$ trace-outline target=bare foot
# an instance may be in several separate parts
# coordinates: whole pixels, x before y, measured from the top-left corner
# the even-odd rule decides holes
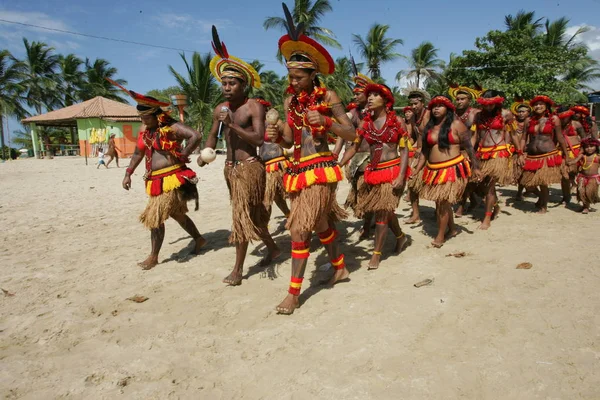
[[[399,238],[397,238],[396,245],[394,249],[394,253],[396,254],[400,254],[405,248],[408,245],[409,241],[408,237],[404,234]]]
[[[380,259],[381,255],[379,254],[373,254],[371,259],[368,265],[368,270],[375,270],[379,268]]]
[[[432,240],[431,245],[435,248],[440,248],[444,245],[444,241],[438,241],[437,239],[433,241]]]
[[[234,269],[226,278],[224,278],[222,282],[227,284],[230,286],[238,286],[242,284],[242,272],[240,269],[239,271]]]
[[[583,213],[581,214],[588,214],[589,212],[589,208],[585,206],[583,206],[583,208],[581,212]]]
[[[515,197],[515,201],[523,201],[524,198],[522,194],[520,194]]]
[[[487,219],[484,219],[484,220],[480,225],[478,228],[480,230],[486,230],[490,228],[491,224]]]
[[[206,245],[207,241],[204,237],[201,236],[197,238],[196,241],[195,247],[192,253],[197,255],[201,253],[201,249]]]
[[[349,276],[349,271],[345,268],[339,270],[335,270],[335,272],[331,279],[328,282],[328,286],[332,286],[341,281],[346,280]]]
[[[541,206],[537,212],[539,214],[543,214],[547,213],[547,208],[543,207],[543,209]]]
[[[453,228],[448,231],[445,236],[445,240],[447,240],[456,236],[460,233],[459,232],[456,228]]]
[[[455,217],[462,217],[464,212],[464,205],[459,205],[455,213]]]
[[[143,261],[138,263],[138,266],[142,267],[143,270],[149,270],[155,267],[158,263],[158,258],[159,257],[150,255],[147,259]]]
[[[289,315],[293,314],[294,310],[299,307],[299,302],[298,297],[288,293],[286,297],[276,308],[277,314]]]
[[[414,215],[409,218],[402,221],[406,224],[413,224],[420,223],[421,221],[420,216],[417,215],[417,216]]]
[[[274,260],[280,257],[282,253],[280,249],[277,246],[272,252],[268,252],[266,256],[260,261],[259,266],[264,266],[268,265]]]

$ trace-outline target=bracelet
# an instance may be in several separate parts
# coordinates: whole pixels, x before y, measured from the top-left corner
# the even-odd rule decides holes
[[[126,169],[126,174],[131,175],[133,174],[134,170],[132,168],[128,167]]]
[[[514,152],[518,155],[522,155],[524,154],[522,150],[517,150]]]
[[[339,157],[339,154],[334,152],[332,152],[332,155],[336,161]]]
[[[329,116],[324,116],[325,120],[325,124],[324,125],[326,131],[328,131],[331,127],[333,123],[333,122],[332,118],[328,117]]]

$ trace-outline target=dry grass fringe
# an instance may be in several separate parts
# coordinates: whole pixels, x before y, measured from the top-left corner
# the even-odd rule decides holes
[[[308,187],[298,192],[290,193],[291,208],[286,227],[289,231],[293,229],[303,232],[312,232],[321,218],[326,215],[330,223],[334,223],[346,219],[348,215],[338,204],[336,198],[336,193],[337,183],[329,184],[316,184]]]

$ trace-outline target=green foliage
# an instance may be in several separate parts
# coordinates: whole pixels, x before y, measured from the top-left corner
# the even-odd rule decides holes
[[[439,79],[439,71],[444,68],[445,63],[437,57],[438,50],[431,42],[425,41],[411,51],[411,55],[408,59],[409,69],[400,71],[396,74],[396,80],[400,81],[401,77],[406,77],[408,79],[414,79],[414,87],[421,87],[421,82],[426,84],[431,80]]]
[[[403,56],[395,51],[396,46],[403,44],[403,40],[388,38],[386,36],[389,26],[375,23],[371,27],[364,40],[360,35],[353,34],[353,41],[359,53],[365,60],[372,78],[376,79],[380,77],[380,64],[391,61]]]
[[[503,91],[509,99],[519,96],[530,98],[538,94],[545,94],[551,96],[555,101],[569,103],[574,101],[578,97],[573,83],[562,79],[569,71],[569,67],[586,55],[586,49],[579,46],[567,46],[563,45],[555,46],[547,44],[545,35],[537,35],[531,38],[529,30],[511,30],[504,32],[495,30],[488,33],[485,37],[476,39],[475,44],[476,50],[463,51],[462,55],[452,60],[446,71],[446,77],[448,81],[464,84],[472,84],[476,81],[484,87]]]

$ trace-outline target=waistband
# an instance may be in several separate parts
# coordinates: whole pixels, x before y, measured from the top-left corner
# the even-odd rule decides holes
[[[477,152],[484,153],[497,151],[508,150],[510,149],[508,145],[506,144],[498,146],[483,146],[478,148],[477,151]]]
[[[563,153],[557,149],[550,152],[539,155],[533,155],[527,154],[527,158],[530,159],[537,159],[544,158],[557,155],[561,155]]]
[[[285,161],[288,159],[284,156],[279,156],[281,157],[278,157],[271,159],[267,161],[265,161],[265,166],[273,164],[278,162]]]
[[[464,156],[462,154],[452,159],[446,161],[435,163],[431,163],[428,161],[426,165],[428,169],[435,170],[442,169],[454,166],[455,165],[459,164],[465,160]]]
[[[251,157],[250,157],[244,160],[229,161],[226,161],[225,164],[227,166],[233,166],[238,165],[244,163],[251,163],[256,162],[261,160],[257,157],[253,157],[255,156]]]
[[[396,158],[391,160],[380,162],[378,163],[374,169],[377,170],[385,169],[396,165],[400,165],[401,161],[401,158]]]
[[[184,164],[175,164],[177,165],[170,166],[162,169],[156,170],[150,172],[149,176],[155,178],[160,176],[158,175],[164,175],[172,173],[180,169],[186,168]]]

